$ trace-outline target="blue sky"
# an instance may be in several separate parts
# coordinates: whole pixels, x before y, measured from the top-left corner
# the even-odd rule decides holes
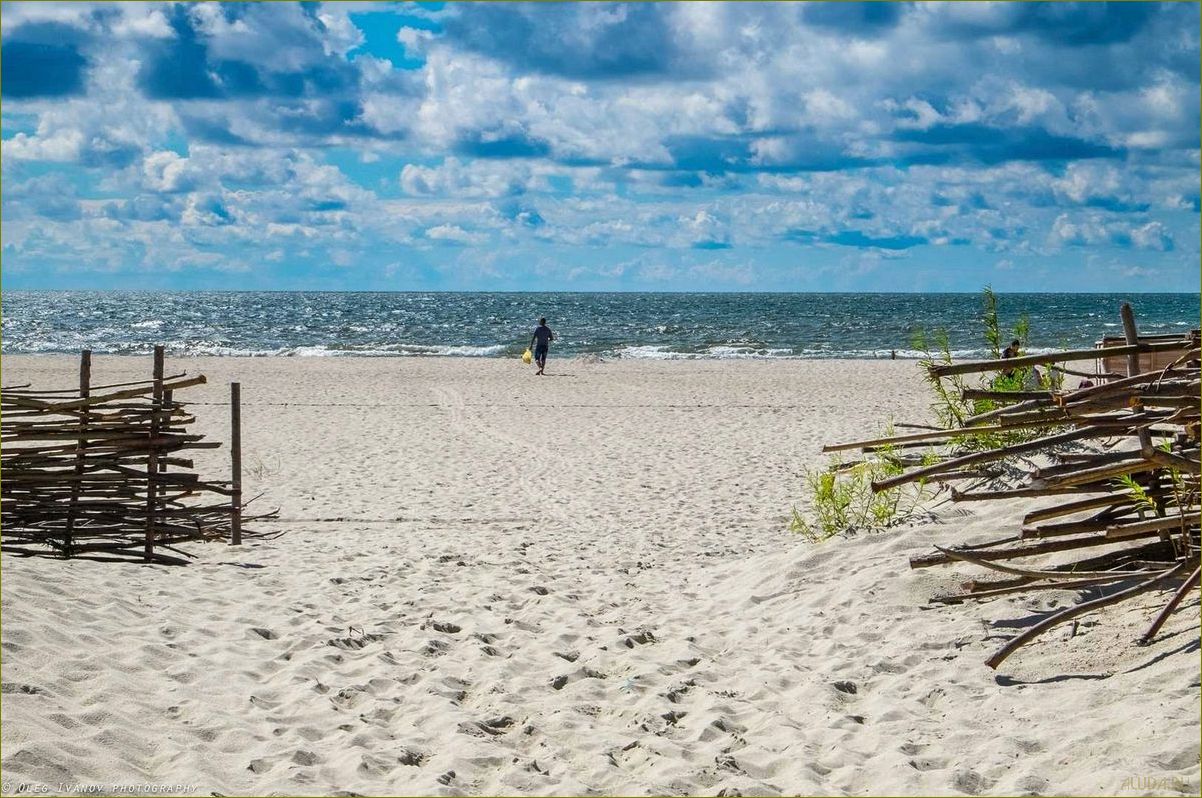
[[[328,3],[201,4],[4,2],[1,15],[3,288],[973,291],[988,283],[1000,290],[1199,290],[1199,5],[1175,3],[444,4]]]

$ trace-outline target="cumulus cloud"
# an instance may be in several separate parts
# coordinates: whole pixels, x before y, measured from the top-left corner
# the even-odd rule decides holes
[[[149,154],[142,159],[143,187],[150,191],[173,193],[191,190],[197,183],[189,168],[189,159],[180,156],[172,151],[161,151]]]
[[[1071,217],[1067,214],[1062,214],[1054,220],[1048,241],[1055,246],[1070,246],[1079,247],[1100,244],[1112,244],[1149,250],[1168,251],[1174,248],[1173,238],[1162,223],[1153,221],[1139,226],[1128,221],[1107,219],[1097,214]]]
[[[243,257],[284,263],[303,255],[356,268],[362,253],[389,246],[480,248],[661,247],[698,260],[727,252],[868,252],[875,263],[922,248],[965,248],[1012,257],[1103,248],[1185,259],[1196,257],[1199,201],[1198,7],[1191,4],[788,3],[774,4],[453,4],[434,10],[414,4],[91,4],[17,3],[3,4],[4,208],[11,264],[47,256],[49,235],[75,257],[128,266],[155,257],[207,265]],[[598,261],[593,273],[621,278]]]
[[[1,146],[4,158],[20,161],[77,162],[82,151],[84,141],[82,131],[71,129],[55,131],[46,135],[29,135],[23,132],[16,133],[13,138],[4,140]]]
[[[454,156],[446,158],[441,165],[428,167],[417,164],[405,164],[400,175],[401,188],[408,194],[416,196],[450,195],[464,197],[502,197],[520,194],[535,186],[538,181],[537,169],[526,162],[504,161],[482,159],[466,162]]]
[[[442,224],[425,230],[425,236],[431,240],[464,245],[473,244],[482,244],[488,237],[478,232],[471,232],[453,224]]]
[[[691,246],[700,249],[726,249],[731,247],[731,238],[727,223],[713,215],[709,211],[702,209],[692,216],[680,217],[681,225]]]

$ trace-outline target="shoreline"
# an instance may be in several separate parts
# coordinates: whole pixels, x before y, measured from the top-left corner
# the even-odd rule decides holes
[[[920,359],[925,353],[914,337],[924,329],[933,348],[937,331],[945,329],[953,358],[982,359],[990,352],[982,329],[982,295],[801,294],[727,295],[684,294],[508,295],[475,292],[464,294],[311,294],[283,291],[275,294],[85,295],[15,295],[8,297],[0,353],[11,355],[55,353],[73,355],[86,346],[96,353],[143,353],[160,343],[179,356],[377,357],[520,357],[538,317],[546,315],[556,335],[551,357],[599,357],[605,359],[842,360]],[[1106,334],[1120,331],[1114,313],[1124,294],[1064,296],[1032,294],[995,300],[1002,337],[1025,316],[1032,321],[1026,348],[1033,352],[1091,347]],[[1174,334],[1196,328],[1199,309],[1196,297],[1163,293],[1135,303],[1142,332]]]
[[[227,359],[253,359],[278,358],[292,360],[325,359],[405,360],[409,359],[478,360],[519,360],[525,345],[518,344],[481,344],[447,348],[465,351],[439,352],[412,352],[379,350],[331,349],[322,345],[300,346],[282,350],[211,352],[166,351],[166,356],[186,360],[204,358]],[[894,350],[872,350],[874,354],[855,355],[851,353],[771,355],[752,353],[713,354],[662,349],[653,344],[629,348],[649,352],[645,354],[623,354],[614,350],[580,351],[558,354],[552,349],[552,358],[562,361],[585,361],[610,363],[648,361],[668,362],[687,361],[716,361],[729,362],[752,361],[835,361],[864,362],[898,360],[918,362],[925,356],[916,350],[901,348]],[[3,357],[43,357],[78,358],[78,351],[15,351],[2,353]],[[152,348],[136,352],[107,352],[91,349],[94,357],[128,358],[151,357]],[[986,349],[953,350],[953,356],[967,358],[987,355]],[[465,350],[495,350],[500,347],[505,351],[471,354]],[[1055,348],[1034,348],[1031,353],[1053,352]],[[891,351],[897,351],[897,357],[890,357]]]

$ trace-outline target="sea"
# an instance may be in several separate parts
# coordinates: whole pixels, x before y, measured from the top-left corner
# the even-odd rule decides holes
[[[915,333],[945,330],[955,358],[987,356],[983,334],[981,294],[796,293],[646,293],[50,292],[5,291],[0,306],[2,354],[52,353],[143,354],[162,343],[172,356],[512,357],[523,352],[541,315],[556,333],[553,355],[645,359],[919,358],[923,353],[914,345]],[[1104,335],[1121,335],[1119,308],[1125,300],[1133,305],[1141,334],[1179,333],[1199,326],[1200,304],[1198,294],[1101,294],[1027,293],[998,295],[998,310],[1004,335],[1025,315],[1030,326],[1028,351],[1089,347]]]

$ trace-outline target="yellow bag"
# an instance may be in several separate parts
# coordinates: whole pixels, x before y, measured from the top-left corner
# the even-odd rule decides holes
[[[533,358],[531,350],[528,347],[522,355],[522,361],[528,365],[532,363]]]

